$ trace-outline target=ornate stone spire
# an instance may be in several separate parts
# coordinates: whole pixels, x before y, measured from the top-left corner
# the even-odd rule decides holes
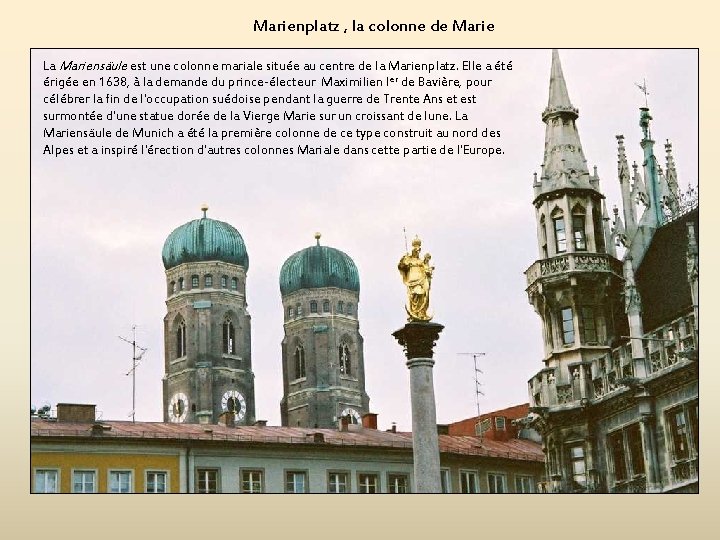
[[[631,186],[631,180],[624,142],[624,135],[617,135],[616,138],[618,142],[618,178],[620,183],[624,220],[627,227],[626,232],[627,236],[631,238],[634,234],[637,222],[635,210],[635,204],[633,200]]]
[[[597,190],[597,181],[592,181],[583,151],[575,122],[579,115],[578,109],[571,104],[559,57],[558,51],[553,49],[548,104],[542,114],[542,119],[546,126],[545,148],[540,185],[535,185],[535,196],[565,188],[581,188]]]
[[[640,143],[644,153],[644,160],[643,165],[645,186],[647,191],[648,201],[648,210],[643,214],[642,223],[652,228],[661,226],[664,221],[664,217],[661,202],[661,195],[657,162],[654,152],[654,140],[652,140],[650,130],[650,122],[652,118],[647,107],[641,107],[640,126],[643,132],[643,139]]]

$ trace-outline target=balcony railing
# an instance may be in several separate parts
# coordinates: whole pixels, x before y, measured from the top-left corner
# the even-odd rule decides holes
[[[525,272],[527,280],[527,285],[530,286],[540,278],[551,276],[568,272],[607,272],[622,277],[622,263],[610,255],[594,253],[569,253],[546,259],[537,261],[530,266]]]
[[[698,465],[697,458],[677,462],[671,467],[672,479],[674,484],[689,482],[698,479]]]
[[[628,494],[645,493],[647,492],[647,485],[645,476],[640,476],[627,481],[616,483],[611,489],[611,493],[624,493]]]

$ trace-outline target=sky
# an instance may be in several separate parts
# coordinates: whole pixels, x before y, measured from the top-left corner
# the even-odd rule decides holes
[[[430,299],[435,321],[445,326],[435,349],[434,380],[438,423],[450,423],[481,413],[527,402],[527,380],[543,367],[540,321],[526,298],[524,271],[538,258],[531,184],[542,163],[544,135],[541,113],[547,104],[551,50],[215,50],[47,51],[32,51],[31,244],[31,404],[39,407],[64,402],[95,403],[103,419],[126,420],[132,410],[131,346],[117,337],[131,338],[134,324],[139,345],[148,348],[136,372],[136,420],[162,421],[163,329],[166,286],[160,250],[171,230],[201,216],[200,205],[209,204],[208,217],[231,223],[243,235],[250,261],[247,282],[248,310],[252,318],[252,365],[255,376],[256,417],[279,426],[282,393],[281,344],[284,313],[277,280],[286,257],[314,243],[314,232],[322,232],[322,243],[347,252],[358,266],[361,286],[358,313],[364,344],[366,389],[380,428],[411,429],[409,380],[403,352],[391,334],[405,324],[405,289],[395,266],[405,250],[404,227],[409,238],[418,234],[436,266]],[[501,131],[502,156],[317,157],[116,157],[43,156],[43,113],[58,111],[43,103],[44,63],[71,58],[96,61],[118,60],[157,62],[251,61],[352,62],[397,59],[416,62],[477,60],[484,64],[512,60],[513,71],[492,72],[493,85],[475,91],[476,105],[439,105],[434,111],[467,111],[469,126]],[[657,156],[664,167],[664,141],[671,139],[681,188],[698,183],[698,63],[696,50],[560,50],[569,97],[580,114],[577,124],[589,168],[596,164],[609,209],[619,201],[616,134],[624,134],[629,161],[642,161],[638,110],[646,101],[636,84],[646,80]],[[462,353],[485,353],[477,359],[482,395],[476,396],[473,357]],[[408,104],[377,107],[390,112],[409,110]],[[369,89],[334,91],[366,96]],[[239,93],[258,94],[262,91],[244,88]]]

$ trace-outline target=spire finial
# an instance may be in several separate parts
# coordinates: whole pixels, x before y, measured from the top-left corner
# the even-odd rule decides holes
[[[314,236],[314,237],[316,240],[317,246],[320,246],[320,242],[321,234],[320,232],[316,232]]]
[[[645,108],[648,108],[648,104],[647,97],[649,94],[647,87],[647,84],[645,78],[643,78],[643,84],[641,85],[637,83],[634,84],[641,90],[644,95],[645,99]]]
[[[203,212],[203,218],[207,218],[206,214],[209,207],[206,203],[203,203],[201,207],[201,211]]]

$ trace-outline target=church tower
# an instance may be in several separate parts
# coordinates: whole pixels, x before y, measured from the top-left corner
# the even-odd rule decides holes
[[[164,421],[182,423],[216,423],[222,413],[230,412],[236,424],[251,424],[255,421],[254,382],[251,361],[250,320],[246,300],[246,275],[248,268],[248,256],[243,238],[233,226],[207,217],[207,206],[202,207],[203,216],[176,228],[168,237],[163,247],[162,258],[166,270],[167,292],[167,313],[164,320],[165,354],[165,375],[163,381]]]
[[[282,342],[283,396],[281,403],[281,420],[283,426],[329,428],[336,427],[340,417],[349,416],[352,423],[359,423],[363,414],[368,412],[369,398],[365,391],[363,339],[359,331],[358,309],[359,295],[359,276],[354,262],[348,255],[337,249],[320,245],[320,234],[316,233],[316,245],[299,251],[288,258],[283,265],[280,274],[280,288],[284,313],[284,338]]]
[[[611,348],[617,345],[622,333],[627,336],[627,322],[622,301],[623,283],[623,267],[616,258],[602,192],[596,170],[589,172],[576,124],[580,112],[570,102],[558,52],[553,50],[548,105],[541,115],[546,127],[544,158],[540,178],[536,175],[533,183],[539,257],[526,271],[528,297],[542,321],[544,345],[544,369],[529,381],[531,405],[545,416],[543,439],[547,443],[548,469],[550,476],[569,466],[570,461],[582,459],[588,470],[592,468],[593,450],[588,442],[591,429],[581,412],[592,397],[592,360],[609,355]],[[587,479],[578,473],[577,481],[582,484]]]

